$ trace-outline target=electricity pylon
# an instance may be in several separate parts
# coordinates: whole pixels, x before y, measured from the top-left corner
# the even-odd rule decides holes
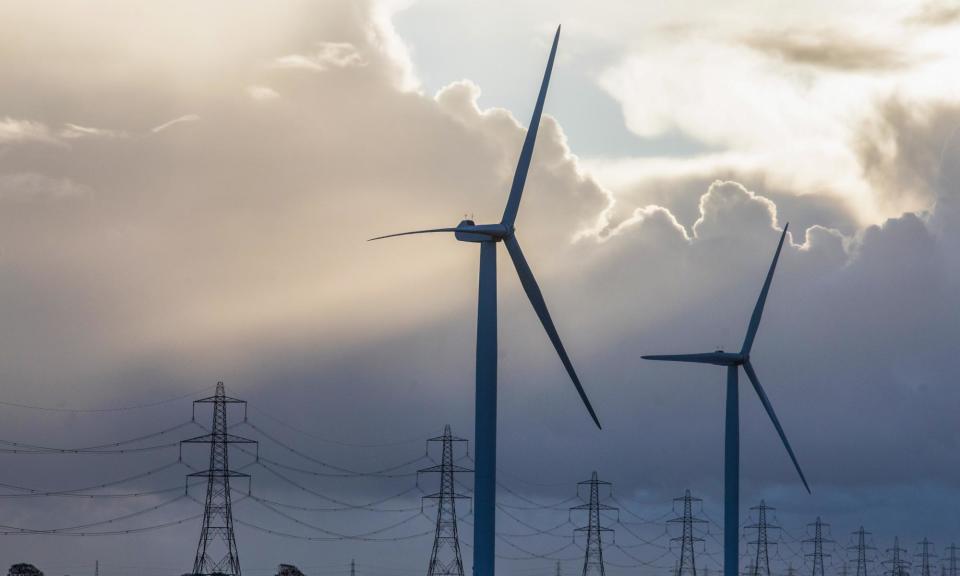
[[[867,552],[875,549],[874,547],[867,544],[866,537],[871,534],[861,526],[858,530],[852,533],[857,537],[857,541],[856,545],[848,547],[848,550],[856,550],[856,576],[868,576],[868,565],[874,561],[867,557]]]
[[[946,572],[946,576],[958,576],[958,558],[957,554],[958,548],[954,543],[944,548],[947,553],[945,569]]]
[[[910,562],[902,557],[907,551],[899,547],[899,539],[895,538],[893,548],[887,549],[887,553],[891,555],[890,559],[883,563],[889,568],[884,573],[889,576],[909,576]]]
[[[921,566],[921,576],[933,576],[931,573],[931,559],[937,557],[933,549],[933,543],[931,542],[925,537],[919,544],[918,542],[919,552],[915,555],[920,558]]]
[[[675,576],[697,576],[697,572],[695,559],[694,542],[703,542],[703,539],[695,536],[694,531],[694,525],[698,523],[705,523],[706,520],[694,517],[692,510],[694,502],[701,502],[699,498],[692,497],[689,488],[682,497],[675,498],[674,502],[682,502],[683,506],[682,516],[668,520],[668,523],[680,523],[682,527],[682,536],[672,538],[671,541],[681,541],[681,552],[679,562],[675,572]]]
[[[757,522],[753,524],[745,526],[745,529],[751,529],[756,530],[756,539],[747,543],[755,546],[756,553],[754,560],[750,566],[749,576],[773,576],[771,571],[769,557],[769,546],[768,531],[779,529],[779,526],[770,524],[767,518],[767,512],[775,510],[775,508],[769,506],[762,500],[760,504],[749,509],[756,512],[757,516]]]
[[[192,574],[198,576],[240,576],[241,572],[235,538],[232,513],[230,479],[235,478],[249,478],[248,474],[231,470],[229,464],[229,444],[256,444],[256,441],[227,433],[227,404],[242,404],[244,408],[244,419],[246,419],[246,401],[226,396],[223,382],[218,382],[213,396],[194,401],[194,419],[197,404],[213,404],[211,433],[182,441],[180,445],[197,443],[210,444],[209,464],[207,469],[187,475],[187,483],[191,477],[207,478],[207,486],[202,527],[193,567]]]
[[[812,568],[812,576],[825,576],[824,561],[825,557],[831,557],[823,552],[823,543],[833,543],[833,539],[824,538],[823,529],[830,526],[822,522],[821,518],[817,517],[814,523],[808,525],[813,527],[814,533],[813,537],[805,540],[804,543],[809,543],[813,544],[813,552],[804,556],[812,558],[813,567]]]
[[[570,508],[570,510],[588,510],[588,526],[576,528],[574,532],[587,532],[587,539],[582,576],[605,576],[605,571],[602,552],[602,532],[610,532],[614,530],[602,526],[600,522],[600,510],[617,510],[617,508],[601,503],[599,493],[599,486],[603,485],[610,486],[610,482],[598,480],[597,472],[593,471],[590,480],[578,482],[578,493],[580,485],[588,485],[590,489],[589,503]]]
[[[350,576],[356,576],[355,563],[355,559],[351,559],[350,568]]]
[[[438,503],[434,542],[428,569],[428,576],[464,576],[463,566],[459,541],[456,511],[456,500],[467,497],[455,492],[455,472],[470,472],[472,471],[454,463],[453,446],[454,442],[466,442],[466,440],[452,435],[450,425],[445,425],[443,435],[428,439],[428,447],[430,442],[442,442],[442,455],[441,464],[420,470],[419,473],[440,473],[440,491],[423,497],[426,499],[436,499]]]

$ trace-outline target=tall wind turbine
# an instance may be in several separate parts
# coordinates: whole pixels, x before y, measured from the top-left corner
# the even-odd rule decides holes
[[[436,233],[453,233],[458,241],[480,243],[480,258],[476,360],[475,441],[474,576],[493,576],[495,555],[496,426],[497,392],[497,325],[496,246],[500,241],[505,244],[526,294],[588,412],[599,428],[599,421],[558,335],[539,287],[525,258],[515,234],[514,226],[532,156],[561,30],[558,26],[531,121],[521,151],[503,216],[499,223],[477,225],[473,220],[463,220],[454,228],[441,228],[408,232],[378,237],[370,240],[417,234]]]
[[[724,576],[738,576],[739,540],[739,419],[738,376],[740,367],[742,367],[778,433],[808,493],[810,488],[782,427],[767,396],[758,379],[750,360],[750,352],[759,326],[765,303],[787,231],[788,223],[784,229],[749,323],[748,329],[741,350],[737,353],[719,351],[706,353],[671,355],[646,355],[643,359],[667,361],[709,364],[727,367],[725,431],[724,516]]]

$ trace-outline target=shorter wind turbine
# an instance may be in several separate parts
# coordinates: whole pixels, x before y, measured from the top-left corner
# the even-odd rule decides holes
[[[749,323],[748,329],[741,349],[737,354],[720,350],[714,352],[676,355],[646,355],[641,358],[651,360],[709,364],[727,367],[725,431],[724,516],[724,576],[738,576],[739,544],[739,411],[738,382],[739,368],[743,368],[755,391],[778,433],[808,493],[810,488],[782,427],[767,396],[758,379],[750,360],[750,353],[762,315],[765,303],[788,228],[786,223],[774,256]]]

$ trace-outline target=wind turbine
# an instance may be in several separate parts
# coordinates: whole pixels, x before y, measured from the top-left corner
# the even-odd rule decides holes
[[[458,241],[480,243],[480,259],[476,358],[475,437],[474,576],[493,576],[495,555],[496,426],[497,388],[497,307],[496,264],[497,242],[505,244],[525,292],[588,412],[599,428],[600,423],[565,350],[546,306],[543,296],[516,238],[514,226],[532,156],[561,30],[558,25],[531,121],[521,151],[503,216],[499,223],[478,225],[466,218],[455,227],[413,231],[377,237],[372,240],[408,235],[434,233],[453,233]]]
[[[808,493],[810,488],[782,427],[767,396],[758,379],[750,360],[750,353],[762,315],[765,303],[788,228],[786,224],[781,235],[777,248],[750,320],[741,350],[737,353],[719,351],[704,353],[672,355],[646,355],[641,358],[652,360],[710,364],[727,367],[725,431],[724,514],[724,576],[738,576],[739,540],[739,413],[738,382],[739,368],[743,368],[755,391],[778,433]]]

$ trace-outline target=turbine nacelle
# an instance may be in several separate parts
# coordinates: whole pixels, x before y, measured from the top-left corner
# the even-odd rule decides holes
[[[492,242],[498,242],[512,235],[514,231],[503,224],[476,225],[473,220],[466,219],[460,222],[455,229],[455,238],[460,241],[477,243],[494,241]]]

